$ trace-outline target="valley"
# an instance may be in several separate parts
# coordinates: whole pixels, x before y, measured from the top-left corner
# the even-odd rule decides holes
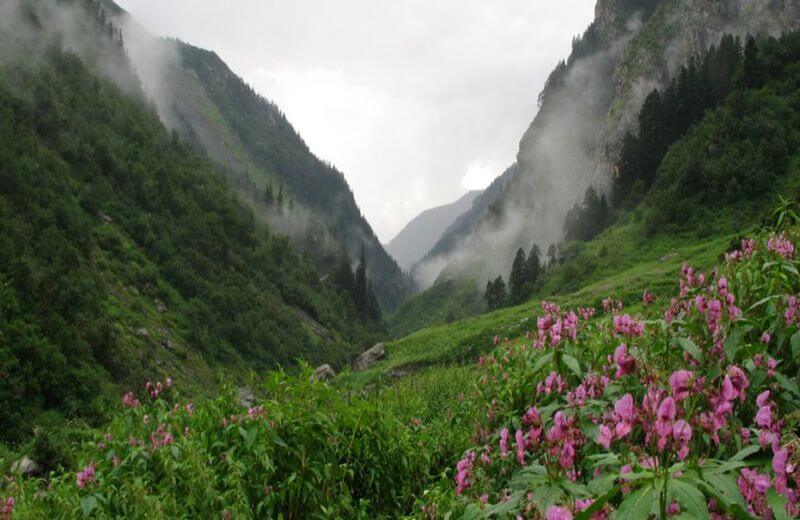
[[[800,403],[800,124],[800,10],[792,2],[661,0],[598,0],[594,20],[546,81],[535,118],[521,139],[516,161],[483,190],[471,190],[417,216],[385,247],[361,212],[344,173],[314,154],[277,105],[252,88],[216,54],[176,39],[155,37],[111,0],[14,0],[0,7],[0,471],[0,518],[520,518],[541,519],[792,518],[800,516],[798,413]]]

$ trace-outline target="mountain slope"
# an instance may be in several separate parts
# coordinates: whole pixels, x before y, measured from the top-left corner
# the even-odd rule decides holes
[[[363,246],[367,263],[367,273],[375,293],[384,308],[392,311],[411,290],[411,284],[380,243],[356,204],[353,194],[341,173],[314,155],[275,105],[256,93],[214,53],[176,40],[154,39],[126,14],[117,18],[125,29],[128,49],[149,95],[153,99],[164,122],[218,164],[244,200],[253,208],[257,216],[291,239],[294,246],[310,253],[324,266],[335,265],[343,254],[353,263],[359,258]]]
[[[410,221],[386,247],[387,252],[396,260],[403,270],[407,271],[427,254],[444,233],[457,219],[471,208],[474,200],[480,195],[481,191],[471,191],[453,203],[429,209],[425,211]]]
[[[800,25],[800,11],[794,2],[757,1],[744,5],[736,1],[697,2],[690,0],[598,0],[594,21],[581,38],[574,40],[572,54],[552,72],[540,97],[540,111],[521,140],[515,173],[489,207],[471,218],[472,223],[454,247],[443,248],[440,255],[431,255],[420,265],[428,268],[425,279],[434,281],[441,272],[448,278],[477,279],[476,293],[482,290],[483,284],[498,275],[507,276],[516,250],[521,247],[526,251],[535,243],[544,251],[563,239],[566,216],[590,186],[608,196],[620,166],[622,144],[627,132],[635,129],[639,112],[646,96],[656,87],[663,90],[684,65],[713,45],[718,45],[726,31],[743,39],[749,32],[776,35]],[[556,256],[574,255],[569,246]],[[489,261],[484,251],[493,251]]]
[[[455,257],[470,264],[486,249],[510,259],[518,246],[526,250],[535,242],[544,250],[561,239],[566,214],[573,204],[583,199],[585,190],[592,185],[606,193],[617,170],[622,137],[634,124],[644,98],[655,87],[664,87],[669,78],[691,58],[719,41],[725,32],[743,37],[749,33],[781,34],[798,26],[800,15],[796,3],[765,0],[745,4],[732,0],[701,2],[690,0],[598,0],[594,21],[581,38],[575,40],[571,56],[555,68],[540,96],[540,111],[521,140],[517,160],[518,172],[495,202],[496,212],[484,212]],[[491,278],[504,270],[490,272],[480,268],[482,278]],[[452,265],[450,270],[457,271],[465,266]]]
[[[11,439],[25,436],[42,414],[101,419],[108,395],[118,396],[124,385],[167,374],[197,390],[209,391],[218,370],[242,378],[245,372],[295,364],[298,359],[342,364],[373,338],[374,331],[357,316],[353,301],[305,257],[294,253],[286,239],[273,235],[241,202],[215,167],[166,130],[135,84],[118,34],[91,0],[58,3],[25,1],[2,13],[16,21],[0,33],[0,275],[0,437]],[[107,78],[126,71],[127,94]],[[66,53],[59,48],[68,33],[82,39]],[[80,27],[64,22],[67,14]]]

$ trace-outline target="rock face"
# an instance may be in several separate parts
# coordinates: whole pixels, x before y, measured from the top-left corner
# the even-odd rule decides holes
[[[34,461],[25,455],[24,457],[13,464],[11,468],[11,472],[15,474],[19,474],[23,476],[27,476],[35,474],[39,469],[39,465]]]
[[[386,357],[384,345],[383,343],[379,343],[374,346],[360,355],[356,359],[352,364],[352,369],[355,371],[363,371],[375,365],[379,361]]]
[[[255,402],[255,397],[253,392],[251,388],[247,387],[241,387],[238,392],[240,404],[245,407],[251,407]]]
[[[312,382],[319,381],[327,381],[335,377],[336,373],[329,364],[323,364],[315,369],[314,373],[311,375],[310,379]]]

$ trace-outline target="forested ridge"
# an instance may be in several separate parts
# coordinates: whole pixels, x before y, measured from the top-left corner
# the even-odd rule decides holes
[[[367,314],[353,289],[342,286],[292,249],[287,239],[273,234],[244,208],[216,168],[165,129],[142,95],[124,91],[88,67],[78,55],[60,50],[55,39],[40,56],[4,57],[0,77],[0,276],[2,296],[0,319],[0,437],[8,441],[28,434],[43,410],[69,417],[102,418],[105,397],[121,385],[172,370],[175,378],[213,386],[215,370],[225,369],[234,374],[296,364],[298,359],[340,365],[381,335],[380,310]],[[109,29],[108,53],[118,52],[119,63],[126,62],[119,35]],[[92,14],[97,6],[91,1],[74,4]],[[107,22],[99,15],[94,22],[100,35]],[[42,39],[51,37],[42,27]]]

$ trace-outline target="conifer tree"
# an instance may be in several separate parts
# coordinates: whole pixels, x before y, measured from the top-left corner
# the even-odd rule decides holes
[[[523,248],[518,248],[509,278],[511,302],[515,304],[521,303],[526,298],[525,289],[528,280],[528,272],[527,258]]]

